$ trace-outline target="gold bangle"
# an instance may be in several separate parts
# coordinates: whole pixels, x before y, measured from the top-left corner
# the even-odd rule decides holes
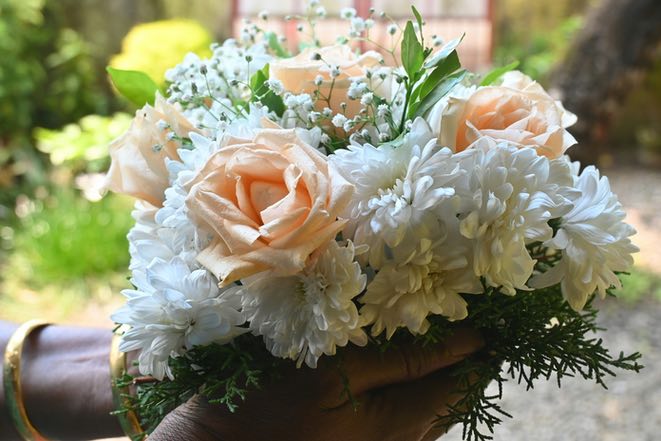
[[[32,424],[27,415],[22,393],[22,388],[20,380],[21,374],[21,356],[24,343],[26,339],[32,331],[51,324],[40,320],[30,320],[20,326],[12,335],[6,347],[4,356],[3,377],[5,400],[11,418],[19,435],[26,441],[48,441]]]
[[[110,363],[113,401],[120,424],[126,436],[133,440],[141,440],[145,438],[145,434],[140,425],[139,419],[136,414],[132,409],[129,398],[130,392],[128,386],[122,387],[118,387],[118,381],[126,372],[126,353],[119,350],[121,336],[114,334],[112,339],[110,355]]]

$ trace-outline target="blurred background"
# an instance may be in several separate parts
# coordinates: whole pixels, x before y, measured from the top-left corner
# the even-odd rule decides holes
[[[284,20],[285,15],[303,12],[304,1],[216,0],[0,0],[0,320],[21,321],[39,316],[53,321],[112,327],[108,315],[124,301],[119,291],[127,286],[128,247],[125,236],[132,223],[130,216],[132,201],[111,193],[103,198],[91,190],[109,165],[107,144],[127,129],[135,108],[115,96],[105,73],[105,66],[145,71],[161,85],[165,70],[177,64],[189,51],[208,56],[210,43],[236,35],[244,17],[254,18],[265,8],[271,13],[267,26],[288,38],[286,43],[295,48],[299,38],[295,23]],[[580,123],[572,130],[581,143],[569,151],[575,159],[598,165],[608,175],[639,234],[634,240],[641,249],[618,301],[601,301],[603,325],[610,328],[604,337],[614,350],[643,351],[646,368],[640,375],[622,375],[611,381],[610,391],[579,381],[568,381],[561,393],[553,383],[527,393],[513,385],[505,390],[504,406],[515,416],[497,429],[495,440],[657,440],[661,422],[661,272],[661,92],[661,0],[428,0],[413,2],[426,19],[429,32],[448,40],[467,33],[459,52],[465,66],[481,72],[518,59],[521,69],[564,100],[566,108],[578,114]],[[409,18],[409,3],[396,0],[322,1],[330,16],[320,33],[332,40],[347,27],[336,18],[341,8],[350,6],[366,17],[371,6],[403,21]],[[376,25],[375,38],[386,37],[385,26]],[[444,439],[459,440],[462,434],[455,429]]]

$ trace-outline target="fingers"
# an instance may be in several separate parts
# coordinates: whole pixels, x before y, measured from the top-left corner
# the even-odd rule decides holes
[[[213,441],[218,439],[218,435],[203,422],[210,419],[213,421],[214,414],[210,412],[209,406],[204,406],[199,396],[195,396],[168,414],[148,437],[149,441]]]
[[[477,331],[465,328],[460,328],[442,344],[422,346],[418,345],[411,345],[393,348],[382,352],[375,348],[356,348],[345,353],[342,366],[347,377],[351,391],[354,396],[360,395],[371,390],[398,383],[414,381],[459,361],[478,350],[484,345],[483,339]],[[328,385],[327,403],[328,407],[336,407],[346,402],[346,398],[341,398],[345,386],[339,378]]]
[[[447,430],[443,429],[437,429],[433,428],[420,440],[423,441],[436,441],[442,436],[447,433]]]
[[[367,404],[380,410],[379,420],[387,421],[393,433],[408,433],[408,438],[401,438],[401,440],[435,440],[448,430],[444,427],[435,427],[439,416],[447,415],[450,406],[455,404],[461,399],[461,395],[458,391],[457,377],[451,376],[445,369],[433,373],[423,378],[410,382],[391,385],[372,393]]]
[[[398,383],[370,392],[361,398],[362,405],[359,409],[360,419],[372,429],[371,439],[376,439],[392,441],[421,441],[433,426],[437,416],[446,414],[448,405],[459,399],[455,392],[457,387],[456,378],[449,375],[446,371],[442,370],[431,374],[426,377],[406,383]]]
[[[435,441],[437,440],[450,431],[450,429],[455,425],[447,426],[442,426],[432,423],[432,427],[430,427],[428,432],[422,437],[421,441]]]
[[[450,430],[454,424],[450,425],[440,425],[435,420],[427,433],[420,441],[435,441]],[[455,391],[451,395],[447,403],[445,403],[445,412],[437,412],[435,416],[445,416],[449,414],[448,410],[448,406],[452,405],[456,407],[461,399],[465,397],[464,393],[458,391],[466,386],[466,384],[459,384],[455,382],[454,387]],[[480,380],[475,373],[470,373],[468,379],[469,384],[474,384]],[[459,406],[460,411],[465,411],[467,408],[465,402]]]

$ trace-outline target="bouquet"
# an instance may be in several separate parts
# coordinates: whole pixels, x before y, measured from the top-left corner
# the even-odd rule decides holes
[[[605,296],[621,286],[618,275],[632,266],[632,227],[623,221],[625,214],[605,177],[593,166],[582,168],[565,154],[576,141],[567,130],[577,119],[532,79],[508,66],[481,76],[462,68],[457,52],[461,38],[444,43],[437,37],[425,40],[424,23],[416,8],[403,29],[384,13],[362,18],[351,8],[341,11],[351,30],[333,45],[323,47],[315,37],[296,54],[290,54],[279,37],[248,21],[240,39],[213,46],[209,60],[191,54],[167,73],[167,90],[161,91],[142,73],[109,69],[117,89],[141,105],[128,132],[110,145],[111,166],[106,179],[109,190],[135,196],[135,225],[128,235],[133,289],[125,289],[126,304],[111,317],[120,325],[122,351],[139,350],[139,371],[145,378],[129,405],[138,410],[147,433],[153,429],[168,411],[197,392],[232,409],[282,365],[294,363],[301,369],[314,369],[321,357],[338,357],[346,345],[374,345],[386,351],[392,346],[440,342],[460,326],[478,329],[486,339],[486,350],[454,367],[464,396],[438,424],[463,423],[465,439],[485,439],[506,413],[498,404],[501,393],[487,396],[486,384],[514,379],[531,387],[536,380],[578,375],[602,384],[615,368],[637,370],[639,354],[612,356],[591,333],[596,330],[592,294]],[[393,45],[360,52],[357,43],[371,44],[370,31],[378,20],[386,23]],[[312,28],[327,13],[313,0],[305,16],[288,17]]]

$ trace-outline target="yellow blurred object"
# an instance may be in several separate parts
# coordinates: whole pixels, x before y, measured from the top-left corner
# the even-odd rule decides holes
[[[180,19],[172,19],[140,24],[132,28],[122,41],[122,52],[111,59],[110,66],[118,69],[143,71],[160,86],[165,83],[165,72],[179,63],[187,53],[192,52],[204,57],[211,54],[209,47],[213,40],[211,34],[201,25],[194,20]]]

